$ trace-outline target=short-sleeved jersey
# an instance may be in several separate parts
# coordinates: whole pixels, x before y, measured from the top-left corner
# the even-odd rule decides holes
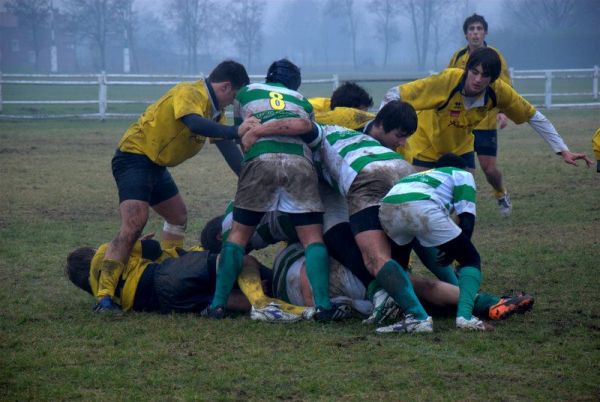
[[[429,200],[448,210],[449,214],[455,212],[459,214],[466,212],[476,215],[476,188],[473,176],[471,173],[461,169],[449,167],[443,167],[412,174],[401,179],[387,194],[382,200],[381,203],[398,204],[415,201]]]
[[[465,46],[464,48],[457,50],[451,58],[446,68],[454,68],[465,69],[469,56],[469,47]],[[489,111],[487,116],[483,119],[475,129],[476,130],[495,130],[497,125],[496,118],[498,110],[494,109]],[[496,51],[501,61],[501,70],[499,79],[512,86],[512,82],[510,76],[507,63],[504,57],[498,49],[491,47],[490,48]]]
[[[106,273],[101,271],[102,264],[108,243],[101,245],[97,250],[91,262],[89,280],[93,295],[97,297],[100,283],[106,285],[115,287],[113,300],[125,311],[131,310],[134,304],[136,291],[142,275],[150,263],[161,262],[168,258],[179,256],[176,249],[156,249],[149,253],[144,248],[141,241],[137,241],[132,250],[124,270],[112,273],[111,278],[106,277]],[[201,251],[202,247],[193,247],[188,251]]]
[[[283,84],[273,83],[254,83],[239,89],[234,104],[234,116],[236,123],[251,116],[258,118],[262,124],[268,124],[273,121],[289,118],[295,118],[299,117],[313,119],[313,108],[309,101],[300,93],[287,88]],[[248,160],[263,154],[274,153],[282,153],[305,156],[310,159],[310,148],[317,144],[306,144],[299,136],[267,136],[259,139],[244,155],[244,159]]]
[[[298,240],[295,228],[287,214],[277,211],[269,211],[264,214],[256,228],[247,245],[247,249],[254,250],[260,250],[277,243],[281,241],[285,241],[294,242]],[[231,230],[233,223],[233,216],[234,202],[230,201],[226,209],[222,223],[222,237],[225,242]]]
[[[146,155],[151,160],[161,166],[175,166],[190,158],[199,152],[205,144],[206,137],[191,132],[179,118],[189,114],[197,114],[225,125],[226,119],[223,110],[218,109],[218,103],[203,80],[194,82],[183,82],[173,87],[157,101],[148,107],[138,120],[129,127],[121,139],[118,146],[120,151]]]
[[[594,154],[597,160],[600,161],[600,127],[595,133],[592,140],[592,146]]]
[[[390,99],[395,96],[409,103],[418,111],[431,111],[427,113],[419,113],[419,117],[417,131],[408,140],[410,150],[412,157],[428,161],[435,161],[442,155],[450,152],[460,155],[473,151],[474,144],[472,130],[478,125],[488,112],[496,107],[501,110],[513,121],[518,124],[528,121],[536,112],[535,108],[509,85],[500,80],[496,80],[487,87],[485,92],[478,99],[466,98],[462,93],[466,76],[463,69],[447,69],[438,74],[401,85],[393,89],[386,94],[386,98]],[[470,106],[468,101],[473,102]]]
[[[401,155],[384,146],[371,136],[339,126],[318,125],[322,139],[317,160],[316,167],[321,170],[322,176],[333,188],[338,190],[342,195],[347,196],[349,189],[357,175],[370,164],[382,161],[397,159],[403,159]]]

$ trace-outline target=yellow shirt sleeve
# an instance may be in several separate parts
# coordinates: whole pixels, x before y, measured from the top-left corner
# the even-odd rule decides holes
[[[211,116],[206,116],[206,104],[211,101],[208,98],[208,93],[199,90],[195,87],[191,85],[185,85],[187,86],[182,86],[173,94],[173,110],[175,119],[179,119],[184,116],[190,114],[197,114],[207,118],[211,118]]]
[[[592,145],[593,151],[597,160],[600,161],[600,127],[595,133],[592,140]]]
[[[434,75],[404,84],[399,86],[400,99],[411,104],[417,111],[435,109],[444,104],[450,93],[459,83],[463,73],[463,70],[451,68]]]
[[[497,104],[497,108],[507,115],[511,120],[517,124],[521,124],[528,121],[536,112],[535,108],[524,98],[520,95],[509,85],[501,80],[497,80],[490,85],[496,94]]]

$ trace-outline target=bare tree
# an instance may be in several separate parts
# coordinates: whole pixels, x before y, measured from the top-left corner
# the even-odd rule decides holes
[[[36,71],[40,71],[40,55],[42,48],[43,32],[47,25],[50,15],[50,9],[51,5],[49,0],[9,0],[6,4],[6,9],[18,17],[20,23],[28,27],[31,34],[32,41],[35,57],[34,66]]]
[[[527,29],[532,29],[539,32],[543,32],[549,30],[558,30],[570,27],[576,23],[576,18],[578,5],[586,2],[575,0],[530,0],[526,1],[518,0],[511,0],[505,9],[508,16],[515,26]]]
[[[97,51],[98,61],[98,67],[102,70],[106,70],[106,49],[109,34],[116,32],[117,28],[117,5],[120,0],[65,0],[65,6],[71,22],[71,29],[82,34],[85,37],[89,39]]]
[[[191,73],[198,73],[198,49],[208,47],[211,40],[214,36],[217,22],[215,18],[215,12],[218,13],[218,5],[217,1],[211,0],[171,0],[169,4],[169,14],[176,26],[176,32],[183,40],[185,47],[187,59],[187,70]]]
[[[328,12],[335,18],[341,18],[344,22],[344,31],[350,35],[351,43],[353,66],[357,67],[356,48],[357,37],[359,24],[358,21],[358,14],[357,7],[354,0],[331,0],[328,7]]]
[[[137,55],[135,43],[136,21],[137,16],[133,9],[133,4],[135,0],[122,0],[118,2],[117,1],[115,10],[116,14],[118,27],[122,30],[123,34],[124,58],[124,72],[130,72],[125,67],[130,61],[133,61],[133,70],[134,72],[139,70],[137,59]]]
[[[433,17],[438,8],[439,4],[436,0],[406,0],[406,8],[409,14],[414,37],[417,60],[417,65],[420,70],[425,70],[430,43],[430,39]]]
[[[384,43],[384,54],[383,67],[387,66],[389,52],[393,44],[400,41],[400,32],[398,28],[398,18],[401,8],[401,4],[396,0],[371,0],[369,4],[369,12],[374,15],[375,37]]]
[[[231,27],[230,32],[235,46],[241,54],[245,54],[247,67],[251,67],[255,54],[260,51],[263,42],[262,23],[262,16],[264,15],[265,3],[260,0],[237,0],[230,4],[231,11],[229,15],[231,22]]]

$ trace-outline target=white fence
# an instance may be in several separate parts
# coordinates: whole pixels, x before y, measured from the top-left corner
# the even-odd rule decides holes
[[[107,74],[103,72],[99,74],[79,74],[75,75],[59,74],[0,74],[0,119],[67,118],[96,118],[103,119],[115,117],[134,117],[139,114],[123,113],[110,113],[108,109],[109,105],[138,104],[150,104],[156,100],[108,99],[108,86],[172,86],[184,80],[199,80],[199,75],[169,75]],[[511,76],[518,90],[520,80],[545,80],[544,92],[520,93],[527,98],[543,98],[543,103],[533,101],[534,105],[549,108],[567,108],[600,107],[598,87],[599,67],[595,66],[590,69],[536,70],[510,70]],[[26,86],[39,85],[64,86],[93,86],[98,88],[98,98],[83,100],[4,100],[2,96],[2,85],[22,85]],[[98,104],[98,113],[60,114],[12,115],[3,113],[3,105],[84,105],[87,104]],[[583,92],[553,92],[553,80],[558,79],[583,79],[591,79],[591,90]],[[335,74],[330,78],[303,80],[303,84],[315,84],[330,83],[335,90],[339,84],[339,76]],[[409,81],[418,77],[412,78],[386,78],[352,79],[357,82],[390,82],[394,83]],[[592,102],[554,103],[555,97],[589,97]],[[252,80],[257,81],[262,80],[265,76],[250,76]]]

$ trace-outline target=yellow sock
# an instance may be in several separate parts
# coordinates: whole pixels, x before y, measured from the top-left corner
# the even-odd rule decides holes
[[[493,190],[495,198],[498,199],[503,197],[506,193],[506,189],[504,188],[498,189],[494,188]]]
[[[99,299],[105,296],[113,297],[120,277],[125,269],[125,265],[119,261],[108,259],[102,261],[98,286],[97,298]]]
[[[270,298],[265,295],[262,287],[259,269],[254,266],[244,266],[238,277],[237,281],[240,288],[249,301],[251,305],[257,308],[261,308],[270,303],[275,303],[279,305],[283,311],[298,315],[302,315],[306,307],[296,306],[275,298]]]
[[[183,248],[184,246],[184,239],[182,238],[180,239],[162,239],[160,242],[161,248],[165,250],[174,248],[178,247],[179,248]]]

